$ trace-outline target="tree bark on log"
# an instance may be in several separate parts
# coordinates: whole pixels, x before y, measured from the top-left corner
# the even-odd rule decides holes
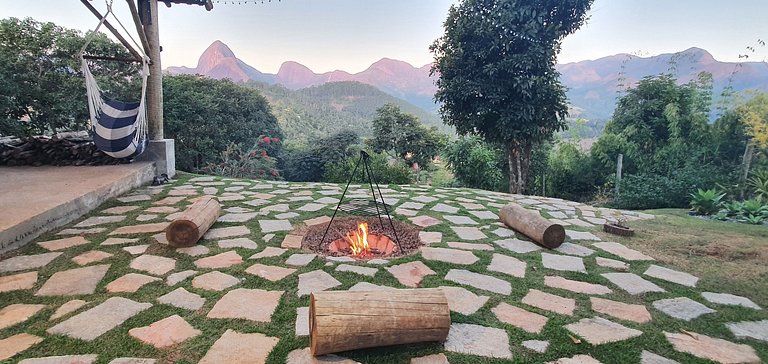
[[[311,295],[309,309],[310,349],[313,356],[350,350],[422,342],[443,341],[447,338],[451,323],[450,312],[446,297],[441,289],[398,289],[363,292],[339,291],[316,292]]]
[[[220,212],[220,205],[218,201],[209,196],[202,196],[195,202],[169,225],[166,230],[166,238],[171,246],[176,248],[183,247],[190,247],[196,244],[197,242],[214,223],[218,219]]]
[[[508,204],[500,209],[499,217],[501,222],[513,229],[525,235],[537,243],[547,248],[554,249],[560,246],[564,241],[565,235],[565,231],[562,225],[556,224],[544,218],[537,213],[526,209],[519,205],[515,204]]]

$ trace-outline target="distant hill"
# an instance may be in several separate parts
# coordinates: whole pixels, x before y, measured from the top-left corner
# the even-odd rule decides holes
[[[764,62],[746,62],[738,63],[717,61],[705,49],[691,48],[678,53],[644,57],[621,54],[597,59],[557,65],[557,69],[561,72],[561,80],[568,89],[568,97],[572,106],[580,111],[580,117],[589,119],[599,125],[611,116],[614,110],[621,77],[625,85],[633,85],[645,76],[669,73],[676,75],[681,82],[687,82],[703,71],[712,72],[714,84],[713,95],[718,96],[729,83],[737,91],[752,89],[768,91],[768,65]],[[279,84],[292,91],[333,82],[354,81],[370,85],[432,113],[436,113],[437,107],[432,100],[435,92],[434,77],[429,77],[430,65],[415,67],[405,62],[387,58],[377,61],[364,71],[354,74],[339,70],[318,74],[301,64],[293,61],[283,63],[277,74],[262,73],[241,60],[221,41],[216,41],[201,55],[196,68],[169,67],[166,71],[172,74],[185,73],[199,74],[215,78],[229,78],[235,81],[253,80],[269,84]]]
[[[357,82],[332,82],[293,91],[281,85],[270,85],[262,82],[250,81],[245,84],[259,90],[269,101],[284,133],[288,141],[306,144],[323,137],[345,130],[354,131],[362,136],[372,136],[372,121],[378,108],[387,103],[397,104],[404,112],[416,115],[425,126],[434,126],[445,132],[452,133],[452,129],[445,126],[436,114],[428,112],[403,100],[390,95],[372,86]]]

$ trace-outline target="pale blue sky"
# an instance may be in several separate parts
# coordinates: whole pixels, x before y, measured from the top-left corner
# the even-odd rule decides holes
[[[400,59],[417,66],[432,62],[428,47],[442,32],[442,25],[449,7],[457,0],[287,0],[259,3],[227,0],[216,4],[211,13],[198,6],[176,5],[169,9],[161,4],[161,38],[164,49],[163,66],[179,65],[194,66],[199,55],[209,44],[218,39],[229,45],[238,57],[263,72],[276,72],[283,61],[295,60],[318,72],[340,69],[352,72],[359,72],[382,57]],[[768,40],[768,0],[595,0],[588,24],[565,40],[559,59],[561,63],[597,58],[618,53],[631,53],[649,55],[679,51],[695,46],[709,50],[719,60],[736,61],[746,46],[755,45],[758,38]],[[92,29],[98,22],[78,0],[3,0],[2,17],[31,17],[82,30]],[[127,25],[131,25],[125,1],[115,0],[114,7]],[[763,60],[768,52],[764,47],[751,60]],[[93,4],[101,9],[105,8],[104,0],[93,0]]]

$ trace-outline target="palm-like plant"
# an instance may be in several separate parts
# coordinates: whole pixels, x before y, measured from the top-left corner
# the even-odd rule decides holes
[[[690,194],[692,198],[691,202],[690,202],[692,210],[696,213],[702,215],[710,215],[717,212],[722,204],[722,199],[726,195],[715,189],[704,190],[698,189],[698,192]]]
[[[768,169],[754,171],[748,181],[749,186],[754,189],[754,194],[757,199],[764,200],[768,201]]]

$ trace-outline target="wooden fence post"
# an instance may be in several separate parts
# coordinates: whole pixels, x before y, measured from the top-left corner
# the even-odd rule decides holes
[[[617,198],[619,197],[620,189],[620,185],[622,177],[623,158],[623,154],[619,154],[617,160],[616,180],[615,193],[615,197]]]

